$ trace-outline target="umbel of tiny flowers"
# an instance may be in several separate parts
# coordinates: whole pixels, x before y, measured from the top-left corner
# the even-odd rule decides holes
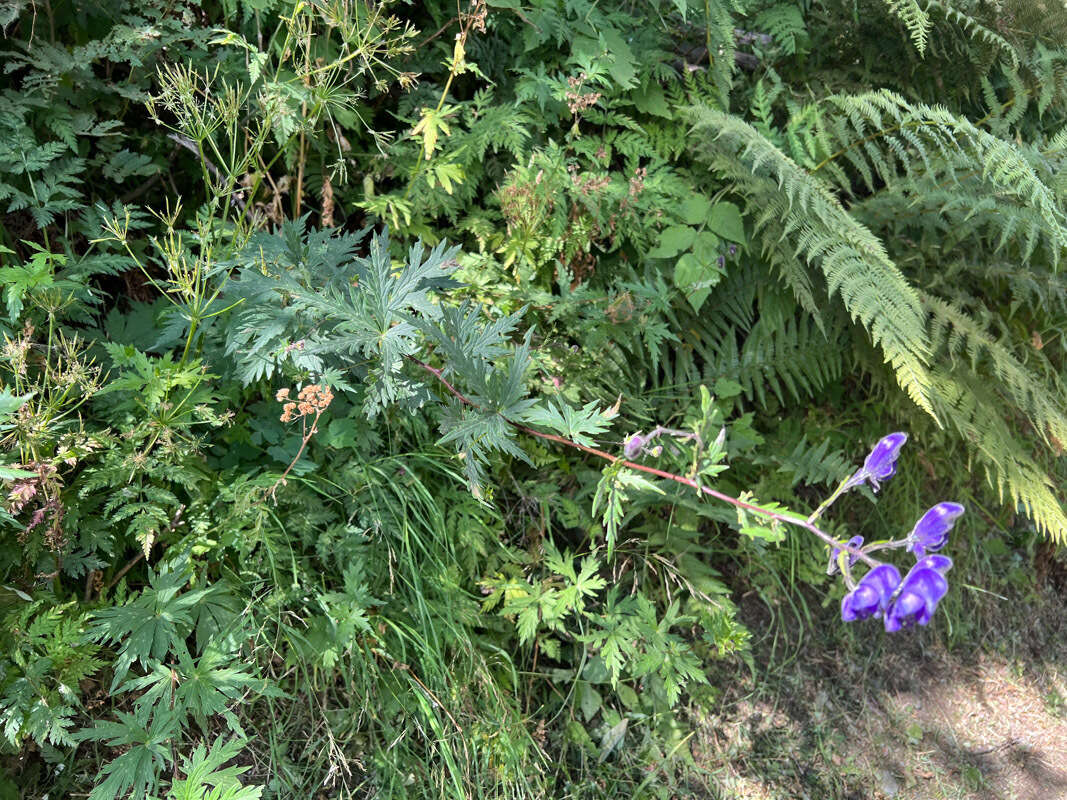
[[[848,622],[881,615],[886,612],[893,594],[901,582],[900,574],[896,567],[890,564],[883,563],[873,568],[862,578],[857,586],[843,598],[841,608],[842,621]]]
[[[826,574],[831,576],[837,573],[840,569],[839,559],[843,549],[838,547],[832,547],[829,562],[827,569]],[[865,540],[863,536],[857,535],[848,540],[847,545],[852,548],[861,548]],[[850,552],[848,559],[848,567],[854,566],[859,557],[854,553]]]
[[[880,487],[880,482],[886,480],[894,475],[896,471],[896,463],[901,449],[907,440],[907,434],[900,432],[896,432],[883,437],[875,446],[865,460],[863,467],[849,479],[850,488],[866,481],[870,483],[873,490],[877,491]]]
[[[952,567],[952,559],[941,555],[931,555],[919,560],[909,572],[901,584],[896,595],[885,614],[884,624],[886,632],[894,632],[915,624],[924,626],[928,624],[940,600],[947,594],[948,584],[944,574]]]
[[[927,553],[939,550],[947,543],[948,534],[954,525],[956,519],[964,513],[964,507],[958,503],[950,502],[941,502],[931,508],[920,518],[907,538],[907,549],[921,559]]]

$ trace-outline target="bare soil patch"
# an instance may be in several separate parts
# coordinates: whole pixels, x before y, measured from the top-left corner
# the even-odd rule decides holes
[[[1051,587],[1043,595],[982,610],[983,625],[961,645],[948,649],[944,630],[923,630],[887,637],[870,627],[826,640],[808,636],[783,649],[783,636],[769,637],[757,648],[753,675],[719,682],[729,687],[711,713],[697,714],[699,727],[690,748],[705,779],[689,787],[690,796],[745,800],[857,800],[1067,800],[1067,595]],[[763,611],[751,608],[753,628]],[[828,610],[825,631],[833,624]]]

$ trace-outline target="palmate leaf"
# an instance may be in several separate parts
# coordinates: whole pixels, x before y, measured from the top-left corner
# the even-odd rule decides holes
[[[249,766],[223,766],[240,754],[244,745],[243,741],[235,739],[226,741],[220,736],[208,747],[201,741],[189,756],[183,756],[180,769],[185,775],[173,782],[166,800],[259,800],[263,791],[262,787],[243,785],[237,777],[247,771]]]
[[[232,732],[243,738],[244,734],[236,715],[229,709],[247,690],[278,695],[277,691],[269,688],[265,682],[233,665],[235,657],[210,647],[195,660],[181,642],[174,650],[176,661],[172,658],[170,665],[155,662],[147,675],[128,681],[120,688],[120,692],[143,692],[134,703],[138,720],[146,721],[168,707],[173,709],[176,723],[184,729],[190,716],[203,731],[207,731],[209,718],[219,716],[223,718]]]
[[[579,613],[584,612],[586,599],[594,598],[598,592],[606,587],[607,581],[597,574],[601,566],[593,555],[583,558],[580,571],[576,571],[574,562],[575,558],[569,551],[562,553],[550,542],[545,542],[545,566],[554,573],[566,579],[566,585],[559,591],[558,602],[572,612]]]
[[[450,402],[442,414],[440,424],[441,437],[438,443],[455,445],[463,460],[463,468],[471,490],[477,497],[481,497],[485,476],[484,468],[492,452],[500,452],[533,464],[516,442],[514,428],[498,413],[468,406],[455,402]]]
[[[459,305],[443,308],[438,320],[426,320],[412,317],[410,321],[428,337],[443,360],[443,376],[462,375],[465,385],[482,397],[489,393],[489,376],[492,370],[492,363],[510,351],[511,344],[508,338],[516,328],[524,311],[488,320],[482,307],[465,301]]]
[[[619,600],[618,586],[613,586],[607,593],[603,614],[597,615],[594,619],[595,627],[579,638],[597,649],[608,670],[613,687],[617,686],[628,659],[633,655],[635,631],[631,623],[631,618],[637,614],[637,600],[635,596],[626,596]]]
[[[547,428],[554,432],[577,443],[594,448],[597,444],[592,437],[606,431],[615,415],[611,409],[602,409],[595,401],[588,403],[581,409],[576,409],[564,402],[549,401],[541,405],[533,407],[525,416],[526,422]]]
[[[464,404],[450,398],[441,419],[441,444],[455,444],[464,458],[464,468],[471,490],[480,498],[484,476],[484,466],[492,452],[500,452],[531,463],[523,451],[515,442],[516,432],[513,423],[525,419],[536,402],[529,398],[524,378],[530,364],[530,342],[533,331],[528,331],[522,343],[513,350],[503,370],[487,358],[461,361],[456,379],[472,405]],[[510,329],[511,319],[507,318],[495,325],[494,332],[479,338],[482,353],[496,353],[502,351],[503,332]],[[450,318],[454,323],[463,320],[470,324],[473,317],[462,309]],[[436,340],[449,339],[447,322],[441,332],[434,335]],[[458,336],[466,335],[452,326]],[[463,327],[474,329],[468,324]]]
[[[375,235],[367,258],[353,256],[357,237],[349,237],[343,247],[332,247],[318,232],[307,233],[306,241],[315,241],[329,257],[301,245],[304,220],[284,227],[278,235],[254,237],[240,258],[246,265],[228,286],[228,304],[240,302],[234,324],[227,330],[227,352],[237,357],[239,373],[246,382],[270,375],[285,362],[321,375],[332,362],[357,371],[364,386],[364,410],[370,417],[397,403],[421,404],[427,398],[418,385],[401,373],[405,358],[417,351],[412,315],[434,319],[439,313],[428,292],[456,285],[448,277],[457,250],[442,243],[428,252],[420,242],[410,248],[406,262],[397,270],[390,258],[388,232]],[[255,248],[260,242],[274,240],[266,254]],[[288,238],[284,248],[276,241],[280,236]]]
[[[124,749],[117,757],[102,767],[101,774],[103,778],[89,795],[89,800],[115,800],[121,796],[139,800],[155,790],[160,776],[169,761],[171,740],[177,732],[177,724],[171,711],[165,709],[153,717],[150,725],[143,726],[132,713],[118,711],[118,721],[97,721],[93,727],[75,733],[77,740],[102,742],[111,747]]]
[[[114,667],[115,673],[111,688],[112,693],[121,683],[135,661],[147,669],[151,661],[161,661],[179,646],[192,628],[192,610],[212,589],[203,588],[179,594],[189,581],[189,571],[185,558],[165,565],[159,574],[149,573],[150,586],[124,605],[105,608],[96,613],[87,633],[88,640],[121,644]]]

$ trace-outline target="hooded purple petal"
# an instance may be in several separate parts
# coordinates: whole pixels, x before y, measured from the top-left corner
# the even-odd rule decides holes
[[[901,448],[907,440],[907,434],[902,432],[896,432],[883,437],[875,446],[865,460],[863,468],[855,474],[854,479],[857,484],[867,479],[875,491],[879,489],[880,482],[886,480],[894,475],[896,471],[896,464]]]
[[[948,584],[943,572],[920,562],[910,571],[901,584],[896,598],[885,614],[885,629],[890,633],[915,624],[927,626],[941,599],[947,594]]]
[[[920,559],[912,569],[926,568],[933,569],[943,574],[952,568],[953,564],[952,559],[946,556],[938,554],[933,554]]]
[[[936,551],[942,548],[947,541],[948,534],[954,525],[956,519],[964,513],[964,507],[958,503],[950,502],[942,502],[929,509],[917,522],[908,538],[909,544],[907,549],[921,559],[928,552]]]
[[[890,564],[881,564],[868,572],[859,583],[855,589],[843,598],[841,608],[842,620],[847,622],[879,615],[885,611],[894,592],[901,582],[900,574],[896,567]]]

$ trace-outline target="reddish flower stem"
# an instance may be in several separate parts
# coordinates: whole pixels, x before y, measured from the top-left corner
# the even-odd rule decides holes
[[[701,484],[695,480],[619,457],[598,449],[581,444],[561,436],[537,430],[503,417],[508,424],[518,430],[541,439],[554,442],[586,453],[612,463],[619,463],[631,469],[649,474],[690,487],[701,493],[744,510],[784,524],[802,528],[815,535],[833,548],[837,548],[856,556],[870,566],[876,566],[880,563],[859,548],[838,540],[815,525],[813,521],[783,514],[765,509]],[[464,404],[476,408],[481,408],[478,404],[468,398],[444,377],[442,371],[414,358],[409,356],[410,360],[435,377],[451,395]]]

